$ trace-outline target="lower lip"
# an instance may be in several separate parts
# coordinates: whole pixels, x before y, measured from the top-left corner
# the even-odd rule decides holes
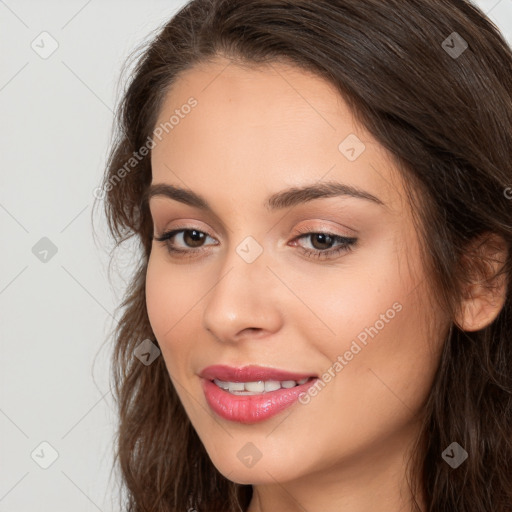
[[[278,390],[255,395],[234,395],[220,388],[213,382],[206,379],[201,379],[206,399],[211,409],[222,418],[231,421],[248,424],[263,421],[279,413],[296,402],[301,394],[307,391],[310,386],[314,385],[318,379],[314,378],[303,384],[290,388],[282,388]]]

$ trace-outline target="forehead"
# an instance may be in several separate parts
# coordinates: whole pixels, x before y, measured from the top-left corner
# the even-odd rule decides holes
[[[218,58],[213,61],[200,64],[180,74],[168,92],[158,118],[157,125],[165,122],[173,112],[183,107],[192,96],[197,100],[197,105],[188,117],[192,120],[182,124],[192,125],[195,131],[202,126],[210,138],[215,135],[226,138],[236,132],[239,138],[249,131],[261,138],[267,133],[271,139],[277,130],[281,135],[280,140],[284,140],[285,131],[296,137],[300,135],[321,138],[327,130],[334,132],[348,130],[355,131],[354,121],[343,100],[330,83],[313,74],[286,64],[276,63],[265,65],[239,65],[226,59]],[[211,121],[223,130],[221,134],[208,132]],[[175,135],[181,130],[172,129]],[[343,126],[338,123],[343,118]]]
[[[220,59],[196,66],[182,73],[168,92],[159,113],[156,127],[166,127],[152,151],[153,183],[184,181],[188,187],[201,190],[207,195],[222,183],[241,187],[254,193],[262,188],[276,190],[289,186],[299,186],[326,178],[369,190],[389,205],[401,198],[403,194],[392,157],[356,120],[345,102],[334,86],[316,75],[287,64],[277,63],[261,66],[240,66],[226,59]],[[192,97],[195,106],[189,109]]]

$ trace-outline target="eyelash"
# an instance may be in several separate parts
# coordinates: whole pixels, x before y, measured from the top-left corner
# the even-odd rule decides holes
[[[321,234],[326,235],[332,238],[333,242],[340,242],[341,244],[338,248],[325,250],[311,249],[306,249],[299,245],[299,249],[302,254],[309,258],[318,259],[331,259],[339,254],[352,251],[357,241],[357,238],[340,236],[329,232],[319,231],[313,231],[301,229],[296,230],[301,234],[293,240],[295,241],[308,236]],[[195,231],[211,237],[208,233],[189,227],[180,227],[164,233],[158,237],[154,237],[155,241],[162,242],[167,249],[169,253],[180,257],[194,257],[195,254],[202,251],[202,248],[190,249],[178,249],[170,244],[170,239],[174,237],[175,235],[189,231]],[[178,256],[180,254],[185,256]]]

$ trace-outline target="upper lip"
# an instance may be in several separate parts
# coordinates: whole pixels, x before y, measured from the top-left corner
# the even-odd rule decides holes
[[[316,377],[316,375],[309,373],[301,373],[254,365],[249,365],[242,367],[232,367],[225,365],[213,365],[204,368],[198,376],[210,380],[217,379],[222,381],[235,382],[248,382],[274,380],[278,381],[295,380],[299,380],[311,377]]]

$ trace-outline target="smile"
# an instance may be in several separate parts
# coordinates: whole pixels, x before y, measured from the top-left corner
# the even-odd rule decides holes
[[[298,381],[292,380],[277,381],[275,380],[244,382],[236,382],[222,381],[218,379],[214,379],[213,381],[218,387],[235,395],[253,395],[266,393],[279,390],[280,388],[289,389],[304,384],[310,379],[304,378]]]
[[[214,413],[225,420],[246,424],[260,422],[276,415],[297,402],[301,394],[306,392],[318,380],[317,376],[252,365],[238,368],[222,365],[214,365],[206,368],[199,374],[206,402]]]

